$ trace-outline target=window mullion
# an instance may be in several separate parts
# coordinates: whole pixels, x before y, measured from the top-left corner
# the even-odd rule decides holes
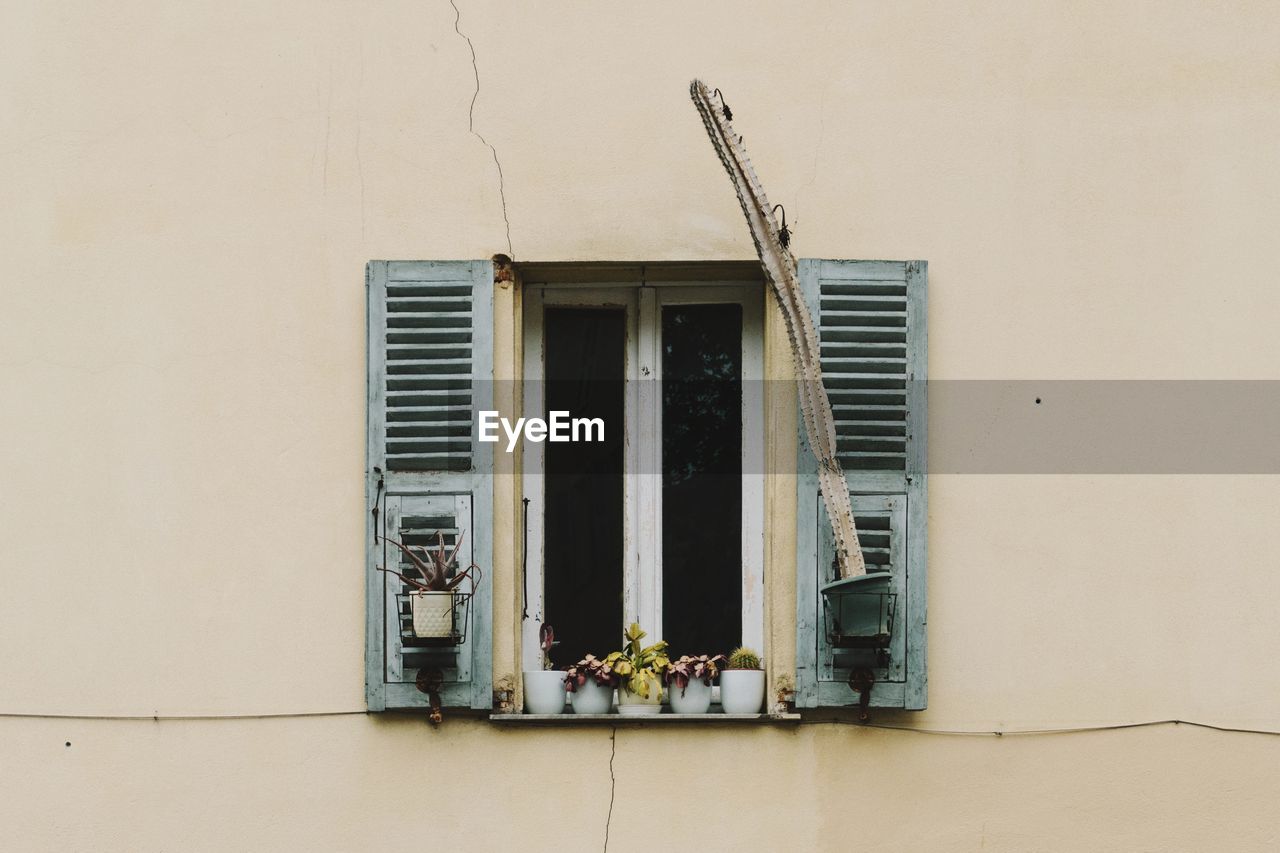
[[[637,488],[639,499],[637,524],[637,560],[630,564],[633,576],[627,580],[637,591],[636,619],[653,638],[663,637],[661,609],[662,590],[661,457],[661,375],[660,308],[657,289],[642,286],[639,290],[637,326],[638,351],[636,413],[628,417],[629,443],[637,449],[637,464],[629,478]]]

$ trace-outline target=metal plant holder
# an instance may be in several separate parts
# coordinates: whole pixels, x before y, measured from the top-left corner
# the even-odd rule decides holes
[[[406,648],[423,648],[457,646],[465,643],[474,595],[474,588],[454,590],[450,592],[429,592],[413,591],[396,594],[397,614],[400,627],[401,645]],[[448,626],[443,632],[423,631],[422,605],[425,600],[447,597],[453,597],[447,614]],[[418,612],[415,620],[415,599],[418,599]]]
[[[891,573],[877,572],[831,582],[821,588],[828,639],[834,648],[855,649],[886,649],[892,636],[898,595],[890,590]]]

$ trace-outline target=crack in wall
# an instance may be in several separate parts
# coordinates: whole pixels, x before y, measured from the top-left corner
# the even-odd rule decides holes
[[[480,81],[476,54],[473,42],[460,28],[460,11],[455,0],[449,0],[455,12],[455,32],[466,41],[471,54],[471,62],[475,79],[475,90],[470,104],[468,118],[469,132],[490,149],[498,173],[500,198],[508,248],[508,254],[513,260],[515,256],[511,241],[510,225],[505,194],[505,183],[503,171],[495,147],[481,134],[474,129],[474,107],[480,91]]]
[[[609,770],[611,782],[610,797],[609,806],[607,816],[603,850],[607,853],[612,812],[616,790],[616,777],[614,771],[614,759],[616,755],[616,740],[617,728],[616,725],[611,728],[611,752],[609,762]]]

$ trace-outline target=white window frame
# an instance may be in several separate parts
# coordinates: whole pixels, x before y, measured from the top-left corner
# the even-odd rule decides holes
[[[625,375],[629,388],[624,404],[624,546],[623,623],[637,622],[656,639],[662,639],[661,474],[661,402],[652,392],[660,386],[645,379],[661,380],[661,307],[679,304],[739,304],[742,309],[742,378],[743,387],[742,440],[742,644],[754,648],[764,647],[764,489],[763,326],[764,288],[760,283],[720,282],[664,282],[657,285],[601,282],[588,285],[530,286],[524,292],[523,345],[524,417],[543,417],[543,314],[546,306],[617,307],[626,311]],[[525,670],[541,668],[538,634],[544,611],[544,444],[529,442],[523,445],[523,497],[529,499],[525,589],[527,618],[522,627],[522,665]],[[676,648],[675,653],[714,653],[729,650]],[[600,656],[615,649],[595,650]],[[624,626],[619,625],[619,647]]]

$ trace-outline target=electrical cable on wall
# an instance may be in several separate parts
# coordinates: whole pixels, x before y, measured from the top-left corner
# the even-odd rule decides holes
[[[1172,719],[1040,729],[987,730],[979,729],[946,729],[859,722],[855,720],[838,718],[826,719],[810,718],[803,721],[802,725],[848,725],[853,727],[945,736],[985,736],[990,737],[1056,735],[1112,731],[1169,726],[1184,726],[1206,729],[1224,733],[1280,736],[1280,730],[1260,729],[1230,726],[1180,719]],[[123,721],[205,721],[349,716],[379,714],[365,710],[294,712],[249,714],[143,715],[91,715],[40,713],[0,712],[0,718],[67,720]],[[710,715],[707,722],[715,722],[715,715]],[[568,717],[565,722],[571,722],[573,717]]]

